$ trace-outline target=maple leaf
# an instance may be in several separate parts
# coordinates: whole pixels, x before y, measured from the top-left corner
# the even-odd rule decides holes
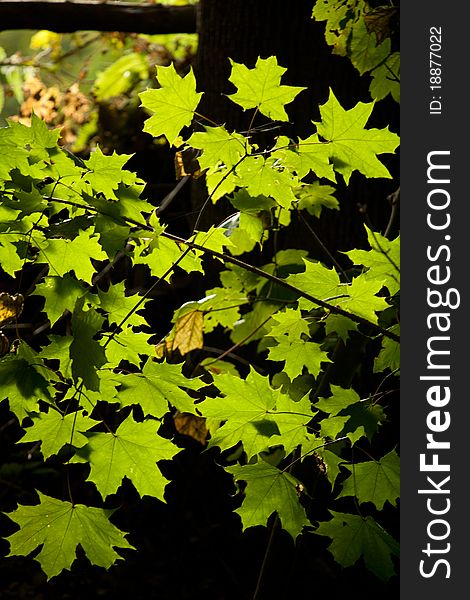
[[[87,294],[86,289],[77,280],[66,274],[62,277],[56,276],[46,276],[43,283],[36,286],[34,294],[39,295],[45,298],[45,304],[44,309],[52,325],[63,315],[66,310],[73,312],[77,300]]]
[[[50,265],[50,275],[61,276],[73,270],[77,278],[90,283],[95,269],[91,261],[92,259],[101,260],[108,258],[106,254],[101,247],[98,240],[98,236],[91,231],[80,231],[78,235],[73,240],[63,239],[49,239],[46,244],[41,244],[40,251],[41,258]]]
[[[317,412],[313,412],[308,394],[298,401],[293,401],[287,394],[283,394],[277,398],[276,405],[275,420],[280,433],[273,436],[270,440],[270,445],[282,445],[287,455],[300,445],[306,442],[308,434],[306,426]]]
[[[351,476],[343,482],[343,489],[339,496],[355,496],[360,503],[368,502],[372,502],[378,510],[382,510],[386,501],[396,507],[396,500],[400,495],[400,460],[394,449],[378,461],[368,461],[359,463],[352,465],[343,464],[344,467],[351,472]]]
[[[382,346],[378,356],[375,358],[374,363],[373,372],[376,373],[389,369],[397,374],[400,367],[400,343],[388,338],[384,337],[381,342]],[[390,327],[389,331],[398,335],[400,335],[400,325],[396,325]]]
[[[136,175],[122,168],[133,155],[119,155],[114,151],[112,155],[104,155],[98,146],[87,161],[84,162],[89,170],[84,176],[85,181],[89,183],[96,192],[102,192],[107,199],[118,200],[115,192],[121,182],[129,185],[135,183],[136,179]]]
[[[230,133],[222,126],[216,127],[205,127],[205,132],[194,132],[187,143],[191,147],[202,150],[202,155],[197,159],[202,170],[213,167],[220,162],[229,168],[234,166],[244,154],[249,154],[249,147],[248,140],[243,136],[237,133]]]
[[[96,425],[97,422],[84,415],[83,411],[64,415],[55,410],[50,409],[48,413],[41,413],[33,417],[33,425],[26,428],[26,433],[20,441],[21,443],[37,441],[41,441],[41,451],[45,459],[56,453],[65,445],[69,444],[75,447],[83,447],[87,442],[87,438],[81,433]]]
[[[325,323],[325,331],[326,335],[335,334],[346,343],[346,342],[349,337],[349,331],[357,331],[358,327],[358,324],[350,319],[342,315],[338,315],[331,313],[327,315]]]
[[[352,388],[346,389],[333,384],[330,386],[332,394],[329,398],[320,398],[315,404],[315,408],[316,408],[332,416],[335,416],[343,410],[361,401],[360,396]]]
[[[119,394],[119,399],[121,406],[140,405],[145,415],[150,415],[160,418],[169,410],[169,403],[177,408],[182,412],[194,412],[194,402],[182,388],[191,389],[198,389],[203,386],[199,379],[187,379],[181,372],[181,365],[165,363],[157,363],[152,360],[148,360],[145,365],[141,374],[129,374],[122,379],[122,388]]]
[[[175,326],[165,343],[172,349],[170,350],[178,349],[182,355],[186,354],[195,349],[203,348],[203,332],[204,322],[203,313],[199,310],[193,310],[177,316]]]
[[[192,68],[185,77],[180,77],[177,73],[173,64],[167,67],[163,66],[157,67],[157,78],[161,88],[148,90],[139,94],[142,101],[142,106],[156,113],[145,121],[144,130],[154,136],[165,135],[170,145],[174,145],[183,127],[190,125],[201,97],[203,93],[197,93],[195,77]]]
[[[329,537],[333,540],[328,549],[341,566],[346,567],[353,565],[362,555],[368,569],[383,581],[387,581],[395,573],[391,555],[399,556],[399,548],[397,542],[384,530],[380,527],[372,517],[368,516],[364,518],[360,516],[330,511],[334,518],[327,522],[321,522],[315,534]]]
[[[302,186],[296,194],[299,200],[298,207],[300,210],[305,209],[310,214],[316,217],[320,216],[323,207],[336,210],[339,210],[339,202],[333,195],[335,188],[325,185],[321,185],[317,180],[311,184]]]
[[[164,501],[163,495],[165,487],[168,481],[161,473],[156,463],[161,460],[171,460],[180,450],[173,443],[157,434],[160,423],[153,421],[136,422],[129,416],[118,428],[115,433],[88,433],[88,444],[77,451],[71,462],[89,462],[91,469],[88,479],[94,482],[103,499],[116,492],[125,476],[131,481],[140,496],[148,495]]]
[[[97,332],[101,329],[104,319],[93,310],[83,311],[80,301],[76,306],[72,316],[72,322],[73,340],[70,346],[70,355],[72,362],[71,368],[74,381],[77,383],[81,378],[86,388],[93,390],[99,390],[99,377],[96,371],[107,362],[105,351],[98,341],[93,339]]]
[[[300,503],[296,488],[300,482],[290,474],[262,461],[252,465],[226,467],[226,471],[234,476],[235,481],[245,481],[247,485],[244,491],[245,497],[241,506],[235,512],[239,514],[242,520],[244,530],[250,527],[261,525],[265,526],[270,516],[276,512],[281,522],[282,527],[295,539],[301,532],[304,527],[310,525],[303,508]]]
[[[304,260],[305,268],[304,272],[291,275],[287,278],[287,282],[302,291],[312,295],[321,300],[326,300],[344,294],[344,291],[340,284],[338,273],[333,269],[328,269],[320,263]],[[308,310],[319,305],[311,301],[304,298],[299,299],[299,308]]]
[[[308,372],[317,377],[321,369],[321,363],[328,362],[332,362],[325,351],[321,350],[320,345],[314,342],[305,341],[301,339],[289,340],[287,336],[276,337],[277,345],[269,349],[269,359],[275,361],[285,361],[284,372],[289,376],[291,380],[302,373],[304,365],[307,368]]]
[[[249,459],[268,447],[270,437],[278,432],[272,412],[276,404],[276,399],[280,396],[280,392],[272,389],[267,378],[262,377],[252,369],[245,381],[229,373],[218,375],[214,381],[214,385],[224,394],[224,398],[209,398],[199,404],[198,408],[203,416],[222,421],[227,421],[213,434],[208,446],[217,446],[224,450],[231,448],[241,441]]]
[[[108,313],[108,319],[110,324],[115,323],[120,325],[126,317],[126,323],[133,326],[138,326],[146,324],[145,320],[139,313],[135,311],[129,316],[129,314],[142,299],[140,295],[126,295],[125,282],[120,282],[109,287],[108,292],[104,292],[98,289],[99,301],[96,305]],[[139,305],[139,311],[145,307],[146,299]]]
[[[364,129],[372,111],[374,103],[367,104],[360,102],[353,108],[349,110],[343,109],[331,89],[328,101],[320,107],[322,121],[316,123],[318,134],[330,144],[330,154],[336,171],[342,174],[347,184],[353,171],[357,170],[367,177],[372,178],[391,178],[389,171],[377,158],[378,154],[394,152],[399,143],[399,138],[396,134],[389,131],[388,127],[384,129]]]
[[[290,341],[298,340],[302,334],[309,335],[309,330],[307,321],[303,319],[300,310],[288,308],[283,312],[277,313],[272,319],[272,323],[274,323],[270,330],[269,335],[276,338],[280,336],[287,335],[287,339]]]
[[[372,78],[369,88],[372,97],[376,100],[380,100],[384,98],[390,93],[395,101],[399,103],[400,101],[400,52],[395,52],[388,57],[384,63],[380,65],[371,72]]]
[[[0,262],[2,270],[13,277],[15,276],[15,272],[21,270],[24,262],[24,258],[21,258],[18,253],[19,249],[16,244],[18,241],[18,234],[12,234],[10,235],[2,232],[0,240]]]
[[[271,157],[267,158],[259,156],[248,156],[236,169],[236,173],[239,179],[239,185],[246,188],[249,194],[254,197],[261,196],[267,196],[272,198],[282,207],[288,209],[296,199],[292,189],[298,184],[298,179],[293,174],[286,170],[281,170],[277,167],[275,159]]]
[[[377,297],[376,295],[382,288],[384,284],[383,280],[375,280],[377,279],[368,280],[365,273],[352,280],[352,283],[343,289],[349,294],[349,298],[341,298],[336,301],[344,309],[362,317],[373,323],[378,323],[378,318],[376,313],[384,310],[389,307],[386,301],[383,297]]]
[[[276,57],[272,56],[266,59],[258,58],[255,66],[252,70],[242,64],[237,63],[230,59],[232,70],[229,79],[237,88],[237,92],[228,96],[233,101],[245,109],[257,108],[262,114],[274,120],[287,121],[288,116],[284,108],[286,104],[292,102],[299,92],[307,88],[301,87],[284,85],[280,84],[281,77],[287,69],[278,65]]]
[[[383,42],[377,45],[377,38],[374,32],[369,33],[367,26],[363,19],[359,19],[352,25],[350,44],[350,49],[351,61],[361,75],[383,63],[390,53],[391,47],[391,43],[390,38],[385,39]]]
[[[106,353],[109,364],[117,366],[124,359],[138,366],[141,361],[141,356],[150,355],[152,347],[149,343],[149,339],[151,335],[140,332],[136,333],[128,326],[123,332],[116,334],[109,341],[109,337],[103,336],[103,342],[107,344],[106,349]]]
[[[35,558],[40,564],[48,579],[59,574],[62,570],[70,568],[76,557],[76,548],[80,544],[91,563],[108,569],[120,557],[113,547],[135,549],[126,540],[123,532],[116,528],[109,520],[112,511],[61,501],[39,493],[40,504],[32,506],[19,506],[17,510],[8,515],[11,520],[20,525],[21,529],[9,537],[10,545],[10,555],[28,555],[42,544],[42,549]]]
[[[38,400],[50,400],[50,394],[47,380],[39,374],[25,359],[10,354],[0,359],[0,379],[1,385],[0,400],[8,399],[10,412],[13,412],[21,423],[24,417],[28,416],[28,412],[37,411],[38,406],[37,404]]]
[[[400,288],[400,238],[398,235],[392,242],[379,233],[371,230],[366,226],[368,240],[372,250],[353,250],[345,252],[355,265],[363,265],[368,269],[364,274],[366,280],[375,280],[382,281],[384,286],[388,288],[390,295],[394,295]]]

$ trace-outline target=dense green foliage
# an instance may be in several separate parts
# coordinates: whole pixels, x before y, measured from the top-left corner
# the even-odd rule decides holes
[[[20,527],[9,537],[10,555],[33,555],[49,579],[72,566],[79,545],[93,564],[107,568],[134,548],[110,519],[119,508],[115,493],[130,482],[139,496],[151,496],[164,503],[167,480],[162,466],[181,451],[166,424],[183,419],[185,433],[218,452],[217,464],[233,478],[233,490],[241,500],[237,511],[243,528],[278,524],[292,536],[327,536],[332,557],[344,568],[363,558],[368,569],[385,582],[396,572],[392,557],[398,556],[398,544],[382,525],[383,508],[396,509],[399,492],[398,439],[382,441],[381,428],[388,418],[387,395],[381,384],[399,373],[399,241],[366,227],[368,248],[348,251],[351,267],[327,266],[297,248],[274,251],[269,261],[257,267],[250,257],[303,210],[315,218],[326,210],[338,210],[334,186],[342,179],[347,185],[354,171],[367,178],[391,178],[379,156],[394,153],[400,140],[389,128],[375,129],[367,126],[375,104],[359,102],[346,111],[332,91],[321,107],[315,133],[302,140],[279,135],[268,149],[257,142],[257,115],[282,123],[289,119],[285,108],[304,89],[281,83],[286,69],[271,57],[258,60],[253,69],[232,61],[230,80],[237,90],[229,98],[252,116],[249,131],[230,131],[197,111],[202,95],[191,69],[182,77],[172,65],[157,67],[158,86],[139,94],[148,115],[144,130],[182,151],[194,150],[208,187],[207,204],[228,197],[236,214],[208,231],[196,231],[186,240],[167,232],[152,204],[141,197],[145,182],[125,168],[129,154],[104,154],[98,146],[86,161],[74,157],[59,144],[59,133],[33,114],[30,126],[11,120],[0,132],[0,262],[5,275],[18,279],[26,272],[36,274],[25,303],[39,301],[48,322],[40,342],[26,343],[17,328],[13,341],[0,332],[3,351],[0,360],[0,396],[25,432],[17,443],[32,449],[43,466],[52,458],[63,466],[65,496],[52,497],[38,491],[35,505],[21,504],[7,516]],[[390,92],[398,100],[396,81],[386,75],[398,61],[386,38],[377,44],[377,32],[365,31],[362,2],[318,2],[313,16],[327,22],[327,40],[346,52],[359,72],[372,72],[371,95],[378,101]],[[175,310],[170,331],[161,341],[151,334],[144,309],[154,289],[178,271],[218,274],[219,284]],[[317,519],[308,506],[315,492],[298,476],[297,467],[312,459],[331,490],[328,520]],[[142,294],[132,293],[126,281],[109,279],[109,267],[124,259],[147,272],[153,284]],[[20,322],[23,298],[10,294],[0,294],[0,327]],[[230,347],[215,359],[191,360],[214,332],[224,333]],[[127,54],[109,68],[138,70],[143,81],[148,75],[147,66],[137,54]],[[256,344],[254,365],[232,360],[237,348]],[[94,83],[98,100],[109,90],[110,69]],[[94,488],[90,503],[76,500],[74,490]],[[344,29],[334,20],[331,5],[342,5]],[[352,354],[348,373],[338,357],[344,347]],[[343,370],[341,386],[330,379],[336,366]],[[361,372],[361,390],[355,389],[355,375]],[[117,95],[126,83],[116,76]],[[353,356],[350,341],[362,351]],[[266,371],[256,366],[266,360]]]

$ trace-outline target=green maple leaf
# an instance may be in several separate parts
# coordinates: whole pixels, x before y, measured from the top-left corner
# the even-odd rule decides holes
[[[97,424],[97,421],[91,419],[83,414],[83,411],[66,415],[61,415],[58,411],[50,409],[48,413],[40,413],[35,417],[33,417],[33,425],[26,429],[26,433],[20,441],[21,443],[37,441],[41,440],[41,451],[45,459],[54,454],[57,454],[64,445],[69,444],[75,447],[82,447],[87,443],[87,439],[82,432],[86,431]]]
[[[28,162],[29,152],[26,150],[24,141],[19,133],[18,129],[13,128],[12,122],[9,122],[7,127],[0,128],[0,154],[2,157],[2,161],[0,161],[0,178],[6,180],[10,179],[10,170],[17,169],[22,173],[27,173],[29,169],[29,160]]]
[[[270,516],[276,512],[281,522],[282,527],[295,539],[301,532],[304,527],[310,525],[303,508],[299,502],[299,498],[296,489],[299,481],[291,475],[261,460],[258,464],[251,465],[226,467],[226,471],[234,476],[235,481],[245,481],[247,485],[244,492],[245,496],[242,506],[235,511],[241,517],[244,530],[250,527],[261,525],[265,526]]]
[[[279,169],[274,158],[270,157],[266,158],[259,156],[248,156],[236,169],[236,174],[239,180],[238,185],[245,188],[252,197],[263,196],[271,197],[282,207],[288,209],[296,199],[292,189],[298,184],[298,178],[288,171]]]
[[[368,269],[365,274],[365,279],[382,281],[384,285],[388,288],[390,295],[394,295],[400,288],[400,238],[398,235],[392,242],[377,232],[374,232],[366,226],[369,244],[372,250],[354,250],[345,252],[355,265],[363,265]]]
[[[123,385],[119,395],[120,406],[141,405],[144,414],[160,418],[169,410],[169,403],[183,412],[194,412],[194,402],[183,389],[198,389],[203,386],[199,379],[187,379],[181,372],[181,365],[165,363],[157,363],[149,359],[146,363],[141,374],[130,374],[124,377],[122,381]]]
[[[347,436],[350,440],[352,444],[356,443],[361,437],[366,436],[370,442],[377,431],[382,422],[387,421],[384,409],[378,404],[374,404],[371,398],[367,400],[352,405],[346,409],[342,414],[349,415],[349,419],[346,424],[342,434]]]
[[[300,180],[303,179],[309,172],[313,172],[318,178],[325,178],[331,181],[336,182],[336,177],[333,168],[329,161],[330,155],[330,149],[328,144],[321,142],[317,134],[313,134],[304,140],[300,139],[295,147],[295,157],[291,152],[289,156]]]
[[[15,276],[15,272],[21,270],[25,261],[18,253],[19,249],[15,242],[18,242],[18,234],[7,234],[0,231],[0,263],[3,271],[13,277]]]
[[[368,516],[364,518],[360,516],[330,511],[333,516],[333,520],[326,522],[321,522],[315,534],[329,537],[333,540],[328,549],[340,565],[344,567],[353,566],[362,555],[367,568],[375,574],[381,580],[386,581],[395,574],[391,555],[399,556],[399,547],[396,541],[384,530],[380,527],[372,517]]]
[[[99,102],[125,93],[132,89],[137,81],[147,79],[149,75],[149,71],[146,54],[133,52],[119,58],[103,71],[99,72],[94,83],[93,90],[93,94]]]
[[[93,390],[99,390],[99,376],[97,370],[107,362],[105,351],[98,341],[93,339],[97,332],[101,330],[104,319],[93,310],[83,311],[80,301],[76,306],[72,315],[72,324],[73,340],[70,346],[70,357],[72,361],[71,368],[73,379],[77,384],[81,378],[86,388]]]
[[[350,44],[350,53],[351,61],[361,75],[383,63],[390,53],[391,45],[390,38],[386,38],[383,42],[378,45],[376,44],[377,37],[374,32],[369,32],[366,24],[363,18],[359,18],[352,26]]]
[[[40,253],[40,257],[48,263],[50,268],[50,274],[61,277],[72,270],[78,278],[90,283],[95,269],[90,259],[103,260],[108,257],[101,247],[98,240],[98,236],[91,231],[81,231],[74,240],[60,239],[49,239],[45,244],[41,244]]]
[[[234,166],[244,154],[249,154],[249,147],[248,140],[243,136],[237,133],[230,133],[222,126],[216,127],[205,127],[205,132],[199,132],[193,133],[187,143],[191,147],[202,150],[202,155],[197,159],[202,170],[215,166],[220,162],[229,168]]]
[[[345,111],[341,106],[331,90],[328,101],[320,107],[322,121],[316,123],[318,134],[330,144],[330,155],[336,171],[342,174],[347,184],[353,171],[357,170],[369,178],[391,178],[389,171],[377,158],[377,154],[393,153],[400,142],[397,135],[389,131],[388,127],[384,129],[364,129],[372,111],[374,103],[367,104],[360,102],[353,108]]]
[[[361,401],[360,396],[351,388],[345,389],[335,385],[330,385],[332,396],[325,398],[320,398],[315,404],[315,408],[316,408],[332,416],[338,415],[343,410]]]
[[[106,349],[106,353],[109,364],[114,366],[118,366],[121,360],[124,359],[138,366],[141,361],[141,355],[147,355],[152,354],[153,346],[149,344],[150,335],[142,332],[135,332],[129,327],[122,332],[114,336],[107,344]],[[104,336],[103,340],[105,344],[110,339]]]
[[[9,518],[20,526],[20,530],[9,537],[10,545],[10,555],[19,555],[26,556],[42,544],[42,549],[35,558],[40,564],[48,579],[59,574],[63,569],[69,569],[76,557],[76,548],[80,544],[91,563],[108,569],[120,557],[113,547],[134,549],[126,540],[123,532],[110,523],[109,518],[112,511],[61,501],[38,493],[41,504],[32,506],[21,506],[15,511],[9,514]]]
[[[300,210],[305,209],[310,214],[316,217],[320,216],[323,207],[336,210],[339,210],[339,202],[333,195],[335,188],[325,185],[321,185],[317,180],[311,184],[302,186],[297,193],[298,199],[299,199],[298,206]]]
[[[167,67],[161,66],[157,67],[157,78],[161,88],[148,90],[139,94],[142,101],[142,106],[156,113],[145,121],[144,131],[156,137],[162,135],[166,137],[170,145],[175,144],[183,127],[191,125],[191,123],[202,94],[196,92],[196,82],[192,68],[184,78],[178,75],[173,64]]]
[[[72,462],[89,462],[91,467],[88,479],[94,482],[99,492],[103,498],[115,493],[122,483],[123,478],[127,477],[133,484],[140,496],[148,495],[164,501],[163,495],[165,487],[168,481],[161,473],[156,463],[161,460],[169,460],[181,450],[168,440],[156,434],[161,423],[153,421],[136,422],[129,416],[118,428],[115,433],[88,433],[88,444],[78,450],[76,455],[72,458]]]
[[[383,371],[386,369],[396,372],[400,367],[400,343],[388,338],[382,338],[382,347],[377,357],[375,358],[374,363],[373,372],[375,373]],[[400,325],[395,325],[390,327],[389,331],[398,335],[400,335]]]
[[[10,411],[16,415],[20,423],[29,413],[38,409],[37,400],[50,400],[50,395],[48,383],[44,377],[38,373],[36,369],[26,360],[10,354],[0,359],[0,400],[8,399]]]
[[[287,278],[287,282],[302,291],[322,300],[326,300],[344,294],[343,288],[340,284],[339,276],[334,269],[328,269],[320,263],[312,262],[308,260],[304,260],[305,266],[305,272],[291,275]],[[299,308],[308,310],[319,305],[311,301],[304,298],[299,299]]]
[[[226,421],[214,434],[209,442],[209,446],[217,446],[224,450],[231,448],[241,441],[249,459],[268,447],[271,436],[278,432],[272,412],[281,393],[271,388],[268,379],[251,370],[245,381],[228,373],[219,375],[214,379],[214,385],[224,394],[224,398],[210,398],[199,404],[198,408],[203,416],[221,421]]]
[[[340,472],[340,467],[345,461],[338,455],[331,451],[326,448],[318,448],[316,452],[321,458],[325,466],[326,470],[326,475],[332,487],[334,486],[336,479]],[[304,453],[306,451],[303,449]]]
[[[127,316],[126,323],[133,326],[138,326],[146,324],[146,320],[135,311],[129,316],[130,313],[141,299],[141,296],[137,295],[126,296],[125,282],[121,282],[110,286],[107,292],[103,292],[102,290],[98,290],[99,302],[98,307],[108,312],[108,320],[110,324],[114,323],[120,325]],[[140,304],[139,311],[143,309],[147,300],[145,300]]]
[[[349,337],[349,332],[358,330],[358,324],[346,317],[342,315],[338,315],[331,313],[327,317],[325,323],[325,334],[329,335],[333,333],[335,334],[346,343]]]
[[[133,155],[119,155],[114,151],[112,155],[104,155],[98,146],[85,163],[89,170],[84,176],[84,180],[89,183],[96,192],[102,192],[107,199],[118,200],[115,192],[121,182],[130,185],[136,182],[136,175],[122,168]]]
[[[399,103],[400,101],[400,52],[395,52],[388,57],[384,63],[380,65],[371,72],[372,80],[369,89],[372,97],[376,100],[381,100],[387,96],[390,93],[395,101]]]
[[[258,58],[256,66],[252,69],[231,60],[232,70],[229,80],[236,86],[237,92],[228,96],[233,101],[245,109],[257,108],[262,114],[273,120],[288,121],[288,116],[284,108],[286,104],[292,102],[299,92],[307,88],[280,84],[281,77],[288,70],[278,65],[276,57],[272,57],[265,59]]]
[[[54,324],[63,314],[66,309],[73,313],[77,299],[86,296],[86,289],[76,280],[67,274],[64,276],[46,276],[44,282],[36,286],[34,294],[39,295],[45,298],[45,304],[44,309],[51,323]]]
[[[349,419],[349,416],[330,416],[322,420],[320,428],[320,436],[323,438],[330,438],[334,441],[337,437],[343,430],[345,426]]]
[[[381,290],[384,284],[382,280],[368,280],[365,273],[353,279],[352,283],[343,289],[349,294],[349,298],[342,298],[337,301],[343,309],[360,316],[366,319],[372,323],[378,323],[378,318],[376,313],[384,310],[389,307],[386,301],[383,297],[377,297],[375,294]]]
[[[134,264],[144,264],[148,266],[153,276],[158,277],[162,277],[182,255],[186,248],[180,248],[177,243],[170,239],[158,237],[151,241],[148,245],[136,250],[134,256]],[[188,272],[195,271],[203,272],[201,260],[201,252],[190,251],[178,264],[178,267]]]
[[[38,355],[43,359],[58,360],[60,365],[60,371],[63,376],[67,378],[72,378],[70,351],[70,346],[73,340],[72,336],[67,336],[49,335],[50,344],[41,349]]]
[[[304,365],[310,373],[317,377],[321,370],[321,363],[328,362],[332,362],[325,351],[321,350],[320,345],[314,342],[310,342],[299,339],[292,341],[286,335],[276,338],[278,344],[269,349],[269,359],[275,361],[285,361],[284,371],[292,380],[297,376],[302,374]]]
[[[400,460],[394,449],[378,461],[368,461],[352,465],[342,465],[351,472],[351,476],[343,482],[343,488],[340,496],[354,496],[358,499],[359,503],[372,502],[378,510],[382,510],[386,501],[396,507],[396,499],[400,497]]]
[[[306,426],[311,420],[316,413],[312,411],[311,405],[308,394],[298,401],[293,401],[287,394],[283,394],[277,398],[276,406],[275,421],[280,433],[273,436],[270,440],[270,445],[282,445],[287,455],[300,445],[306,442],[308,435]]]
[[[299,339],[302,334],[309,335],[309,330],[307,321],[303,319],[299,309],[294,309],[288,308],[283,312],[276,313],[271,322],[274,323],[269,333],[270,336],[278,338],[280,336],[287,335],[287,339],[291,341]]]

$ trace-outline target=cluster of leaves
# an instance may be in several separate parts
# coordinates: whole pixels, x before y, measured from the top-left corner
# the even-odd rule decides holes
[[[86,478],[103,501],[115,494],[126,479],[140,496],[149,495],[164,502],[167,480],[160,470],[159,461],[170,461],[180,450],[161,425],[174,411],[203,422],[210,435],[208,447],[220,449],[225,470],[241,483],[243,501],[237,510],[244,528],[267,524],[275,512],[282,527],[294,538],[301,534],[326,536],[332,539],[329,549],[338,563],[352,566],[362,555],[368,568],[384,581],[394,573],[393,560],[398,545],[366,508],[379,514],[386,502],[395,507],[399,493],[399,459],[394,447],[386,455],[357,460],[361,441],[373,441],[387,415],[375,389],[362,398],[353,388],[328,384],[328,367],[336,361],[334,349],[356,335],[376,350],[373,372],[397,373],[399,346],[396,300],[399,274],[399,242],[368,229],[369,249],[347,253],[356,268],[354,277],[309,259],[307,253],[295,249],[277,252],[269,263],[256,268],[239,257],[264,243],[272,232],[271,225],[287,226],[294,211],[306,210],[317,216],[324,207],[337,208],[333,186],[341,176],[347,183],[355,170],[367,177],[391,177],[377,155],[395,152],[399,138],[387,129],[366,129],[373,102],[344,110],[331,91],[312,136],[292,141],[281,135],[270,150],[260,150],[251,132],[231,132],[197,112],[201,97],[192,71],[182,78],[172,65],[157,68],[158,88],[141,93],[142,105],[152,113],[144,130],[182,149],[198,150],[211,202],[227,196],[237,212],[234,218],[208,231],[197,231],[186,241],[168,233],[156,215],[155,207],[140,197],[144,182],[125,168],[129,155],[104,155],[98,147],[88,160],[79,161],[58,146],[59,133],[33,115],[30,127],[13,121],[0,131],[0,257],[3,271],[15,278],[27,267],[38,272],[31,295],[42,297],[49,324],[46,343],[35,349],[18,339],[0,361],[1,395],[25,431],[19,444],[39,443],[44,461],[55,455],[71,478],[77,463],[88,465]],[[75,502],[69,485],[69,497],[59,499],[38,493],[38,504],[19,507],[8,516],[21,528],[9,537],[12,555],[27,555],[42,546],[35,558],[49,578],[72,566],[78,544],[92,563],[108,568],[119,556],[115,549],[132,549],[123,532],[110,522],[111,511]],[[218,260],[221,286],[207,290],[202,299],[185,304],[175,312],[172,331],[155,347],[141,312],[157,282],[169,279],[176,268],[203,273]],[[282,122],[288,120],[285,108],[303,89],[280,84],[285,69],[272,57],[258,60],[254,69],[232,62],[233,101],[245,110]],[[295,466],[315,454],[336,498],[355,497],[356,514],[331,509],[331,520],[319,522],[305,510],[308,488],[293,473]],[[147,268],[155,283],[144,295],[130,294],[123,281],[106,288],[100,285],[108,265],[124,257]],[[227,330],[234,345],[217,360],[204,360],[197,377],[187,370],[186,359],[217,328]],[[232,363],[222,360],[230,351],[258,339],[258,350],[273,365],[274,377],[260,374],[253,366],[243,378]],[[108,404],[116,411],[113,423],[106,418]]]
[[[400,52],[393,49],[391,39],[394,29],[393,22],[396,20],[399,8],[392,4],[371,8],[370,3],[363,0],[318,0],[315,4],[312,15],[315,20],[325,22],[325,40],[332,48],[332,53],[341,56],[347,56],[361,75],[369,73],[371,77],[369,89],[372,98],[376,100],[384,99],[389,93],[396,102],[400,102]]]

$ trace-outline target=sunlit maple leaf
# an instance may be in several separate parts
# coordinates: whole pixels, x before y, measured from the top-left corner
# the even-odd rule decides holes
[[[192,68],[184,78],[179,76],[173,64],[167,67],[161,65],[157,69],[157,78],[161,87],[157,89],[147,90],[139,94],[143,106],[156,114],[145,121],[144,130],[154,136],[164,135],[171,145],[175,144],[183,127],[190,125],[201,97],[203,93],[196,92],[196,82]]]
[[[276,57],[272,56],[266,59],[258,58],[255,66],[252,70],[242,64],[237,63],[231,60],[232,70],[229,80],[237,87],[237,92],[228,96],[231,100],[245,109],[257,108],[264,115],[274,120],[287,121],[288,117],[284,107],[291,102],[304,87],[281,85],[280,80],[287,69],[278,65]]]
[[[17,510],[8,514],[9,518],[22,528],[9,537],[10,545],[10,555],[28,555],[42,544],[42,549],[35,558],[39,563],[49,579],[64,570],[70,568],[76,557],[77,545],[81,546],[91,563],[108,569],[117,559],[121,558],[114,548],[123,548],[134,549],[125,538],[123,532],[118,529],[108,520],[113,511],[66,502],[49,497],[38,492],[40,504],[31,506],[19,506]]]

